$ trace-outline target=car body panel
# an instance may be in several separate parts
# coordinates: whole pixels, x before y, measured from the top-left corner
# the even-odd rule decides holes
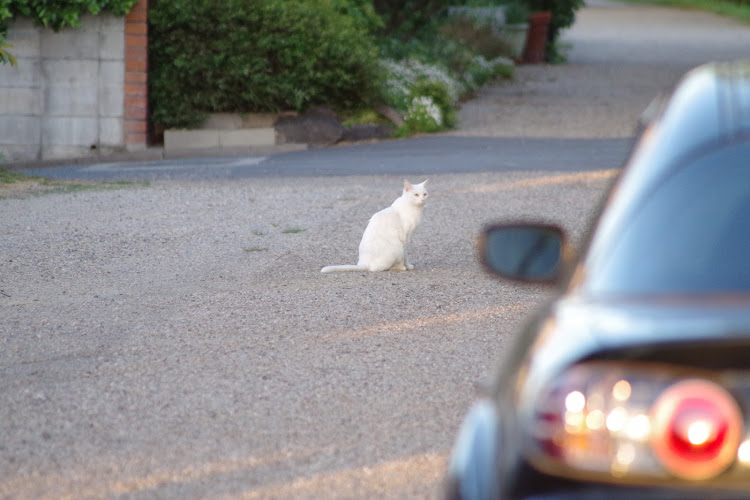
[[[624,475],[608,477],[542,460],[528,443],[537,400],[571,367],[593,362],[629,365],[707,378],[725,387],[744,412],[743,440],[750,441],[750,286],[743,279],[725,289],[715,285],[699,290],[689,283],[671,290],[669,286],[620,287],[599,278],[629,225],[634,224],[642,207],[665,193],[665,187],[698,160],[735,148],[730,160],[717,163],[714,171],[737,183],[736,198],[750,201],[750,61],[704,65],[688,73],[654,120],[646,125],[620,177],[611,189],[580,260],[561,275],[570,277],[561,290],[561,296],[538,309],[504,352],[491,385],[465,422],[454,452],[447,493],[450,498],[566,499],[613,498],[673,499],[714,498],[750,498],[750,463],[736,463],[715,477],[700,481],[684,480],[666,473],[648,478]],[[635,270],[649,255],[637,260],[622,259],[617,265],[626,265],[621,275]],[[741,248],[730,265],[750,269],[750,246],[746,266]],[[737,218],[737,231],[750,235],[750,218]],[[662,235],[647,243],[657,245],[670,235],[666,225]],[[707,207],[720,202],[706,187]],[[481,488],[466,487],[462,481],[475,481],[481,476]],[[486,484],[494,469],[493,487]],[[741,168],[747,158],[747,176]]]

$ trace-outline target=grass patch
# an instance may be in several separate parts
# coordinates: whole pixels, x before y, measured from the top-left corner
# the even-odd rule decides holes
[[[289,228],[282,230],[282,233],[285,234],[296,234],[305,231],[305,229],[295,228]]]
[[[43,179],[41,185],[52,188],[46,192],[65,193],[71,193],[91,191],[100,191],[115,190],[133,187],[147,187],[150,183],[139,183],[127,181],[102,182],[88,183],[82,183],[74,182],[70,183],[63,181],[55,181]]]
[[[375,111],[371,109],[360,109],[351,111],[344,114],[342,124],[345,127],[349,127],[354,125],[385,124],[390,124],[390,121],[385,118]]]
[[[261,230],[253,230],[252,233],[253,234],[257,236],[263,236],[267,234],[265,231]]]
[[[74,193],[90,191],[115,190],[136,187],[146,187],[150,183],[140,183],[125,181],[104,182],[96,181],[89,182],[58,180],[53,180],[38,176],[30,176],[0,167],[0,199],[13,198],[23,198],[36,195]]]
[[[268,248],[266,247],[254,247],[250,248],[244,248],[243,250],[247,253],[261,252],[268,251]]]
[[[26,176],[26,175],[11,171],[4,167],[0,167],[0,184],[11,184],[23,181],[32,180],[42,180],[42,177],[30,176]]]
[[[623,0],[624,2],[634,4],[645,4],[695,9],[733,18],[741,21],[750,25],[750,3],[746,2],[742,3],[735,0]]]

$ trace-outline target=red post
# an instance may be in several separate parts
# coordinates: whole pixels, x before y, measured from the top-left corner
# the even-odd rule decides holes
[[[551,12],[537,12],[530,15],[529,28],[523,59],[523,63],[541,63],[546,61],[546,45],[548,37],[548,31],[551,20]]]
[[[148,0],[138,0],[136,4],[131,11],[125,18],[125,63],[124,102],[124,142],[127,149],[145,149],[148,141]]]

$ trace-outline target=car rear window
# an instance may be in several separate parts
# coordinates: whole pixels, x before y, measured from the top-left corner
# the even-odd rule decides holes
[[[750,292],[750,143],[723,146],[693,157],[675,166],[664,176],[630,200],[631,205],[615,223],[613,231],[608,231],[607,241],[595,241],[587,263],[587,278],[583,287],[594,293],[617,294]]]

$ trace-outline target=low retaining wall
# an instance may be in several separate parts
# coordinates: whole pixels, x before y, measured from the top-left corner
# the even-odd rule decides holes
[[[18,60],[18,66],[0,65],[0,153],[3,161],[26,161],[88,157],[120,151],[146,148],[147,131],[147,2],[142,0],[126,19],[110,15],[84,16],[82,28],[62,30],[58,33],[36,26],[28,19],[14,20],[9,26],[7,42],[14,46],[9,50]]]

